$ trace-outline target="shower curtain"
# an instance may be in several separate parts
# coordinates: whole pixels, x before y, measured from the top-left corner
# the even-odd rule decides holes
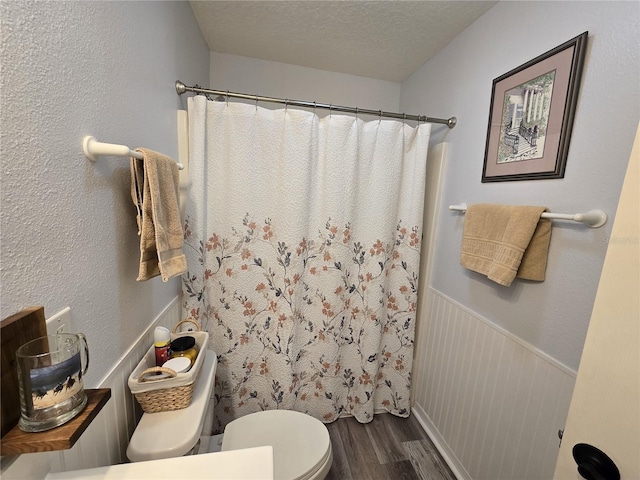
[[[215,395],[215,432],[242,415],[266,409],[287,409],[305,412],[327,423],[346,413],[367,423],[378,410],[408,417],[427,148],[431,126],[426,123],[414,128],[400,122],[377,119],[368,123],[354,117],[332,114],[322,118],[310,112],[292,109],[270,110],[255,105],[210,101],[200,95],[189,99],[191,185],[185,216],[185,249],[189,268],[183,279],[184,316],[194,318],[210,333],[210,346],[218,355]]]

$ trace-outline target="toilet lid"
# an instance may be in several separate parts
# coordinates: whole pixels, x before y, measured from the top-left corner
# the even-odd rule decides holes
[[[318,470],[326,461],[331,454],[331,444],[328,430],[322,422],[306,414],[294,411],[282,410],[271,410],[254,413],[240,418],[229,423],[225,429],[222,444],[222,451],[226,451],[261,446],[272,445],[274,452],[274,467],[275,479],[305,479]]]

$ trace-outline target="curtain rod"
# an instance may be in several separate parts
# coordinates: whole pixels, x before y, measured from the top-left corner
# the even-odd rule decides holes
[[[198,86],[187,86],[180,81],[175,81],[176,94],[181,95],[186,92],[190,92],[198,94],[206,94],[237,98],[274,103],[304,107],[326,109],[333,111],[360,114],[367,114],[390,118],[440,124],[444,124],[451,128],[455,126],[457,122],[456,116],[448,119],[435,118],[424,116],[371,110],[305,101],[284,99],[224,91],[219,90],[205,89]]]

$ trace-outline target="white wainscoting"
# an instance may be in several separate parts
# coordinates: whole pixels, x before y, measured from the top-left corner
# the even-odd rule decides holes
[[[27,454],[17,457],[12,463],[2,470],[2,479],[42,479],[49,473],[90,468],[127,462],[126,453],[128,442],[142,413],[140,408],[128,387],[127,381],[130,374],[153,343],[153,332],[155,327],[160,325],[171,329],[180,319],[182,306],[177,296],[149,325],[121,359],[99,384],[97,388],[111,388],[111,397],[105,406],[72,449],[54,452]]]
[[[558,430],[564,427],[575,381],[576,373],[530,345],[433,289],[428,288],[424,299],[416,348],[421,351],[414,366],[414,403],[413,412],[434,441],[456,475],[462,479],[552,479],[559,447]]]

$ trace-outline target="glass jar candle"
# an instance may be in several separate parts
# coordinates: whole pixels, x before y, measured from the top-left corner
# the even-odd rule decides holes
[[[185,357],[189,359],[192,366],[195,361],[198,353],[195,338],[191,336],[183,336],[174,339],[171,343],[171,354],[172,358]]]

